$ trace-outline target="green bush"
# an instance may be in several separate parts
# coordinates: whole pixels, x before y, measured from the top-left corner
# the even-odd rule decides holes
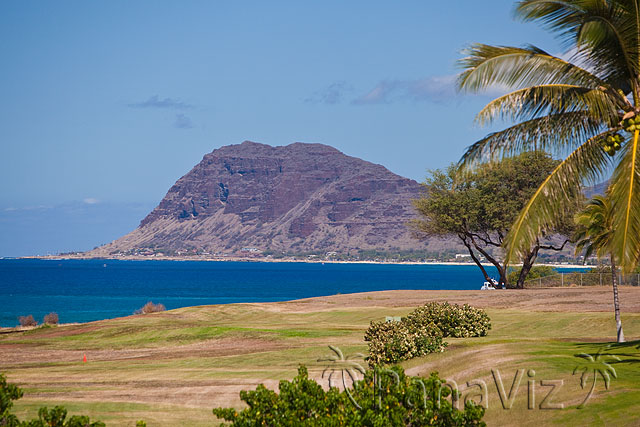
[[[377,368],[366,372],[363,379],[355,382],[352,387],[342,391],[332,387],[326,392],[316,381],[309,379],[306,367],[299,367],[298,376],[291,381],[280,381],[278,393],[260,384],[254,391],[242,391],[239,396],[249,407],[239,411],[233,408],[217,408],[212,411],[217,417],[231,422],[231,426],[239,427],[260,425],[279,426],[391,426],[410,425],[463,426],[483,426],[484,409],[470,402],[465,405],[464,410],[457,410],[446,398],[451,392],[438,377],[437,373],[432,373],[429,378],[412,377],[406,376],[402,368],[396,366],[390,369]]]
[[[67,410],[61,406],[56,406],[50,411],[45,407],[40,408],[38,413],[39,418],[34,420],[22,423],[19,427],[103,427],[106,425],[101,422],[91,422],[88,416],[73,416],[67,420]]]
[[[468,305],[460,306],[455,304],[431,302],[415,310],[398,322],[378,322],[372,321],[363,339],[368,342],[369,350],[368,362],[371,367],[381,364],[391,364],[436,352],[443,352],[447,344],[442,338],[451,337],[472,337],[485,336],[491,327],[490,319],[484,310],[474,308]]]
[[[20,399],[23,395],[22,389],[12,384],[8,384],[4,375],[0,373],[0,426],[5,427],[103,427],[106,425],[101,422],[91,422],[88,416],[73,416],[67,419],[67,411],[64,407],[58,406],[49,411],[46,407],[39,408],[38,419],[20,422],[16,416],[10,413],[14,400]]]

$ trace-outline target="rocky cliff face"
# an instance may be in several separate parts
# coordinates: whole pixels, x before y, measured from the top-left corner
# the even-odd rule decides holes
[[[411,200],[420,196],[420,187],[417,182],[396,175],[381,166],[348,156],[327,145],[299,143],[277,147],[247,141],[241,144],[222,147],[204,156],[203,160],[171,187],[162,201],[140,224],[136,230],[109,244],[92,251],[92,255],[103,256],[145,247],[174,252],[192,250],[231,254],[245,248],[301,253],[313,251],[344,251],[364,249],[416,249],[426,247],[411,237],[405,224],[415,216]]]

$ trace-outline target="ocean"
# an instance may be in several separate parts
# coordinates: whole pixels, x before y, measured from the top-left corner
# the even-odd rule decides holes
[[[57,312],[61,323],[86,322],[129,315],[149,301],[163,304],[169,309],[190,306],[244,302],[266,302],[290,300],[311,297],[371,291],[406,289],[479,289],[484,280],[476,265],[423,265],[272,262],[148,261],[1,259],[0,264],[0,327],[17,326],[17,317],[31,314],[39,323],[47,313]],[[496,269],[488,269],[496,276]]]

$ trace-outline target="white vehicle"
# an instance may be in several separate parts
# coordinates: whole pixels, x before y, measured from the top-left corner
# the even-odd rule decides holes
[[[498,285],[498,281],[492,278],[491,277],[490,281],[485,281],[481,288],[481,290],[495,290],[497,285]]]

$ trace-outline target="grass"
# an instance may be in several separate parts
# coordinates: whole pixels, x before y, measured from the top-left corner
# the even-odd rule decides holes
[[[238,391],[253,388],[260,382],[275,388],[279,379],[292,379],[299,364],[307,364],[313,376],[320,379],[324,364],[318,360],[332,355],[327,345],[337,345],[347,355],[367,352],[363,335],[370,321],[405,315],[415,307],[344,307],[336,304],[335,310],[298,312],[273,310],[271,305],[237,305],[193,307],[153,314],[78,325],[34,330],[23,334],[7,334],[0,338],[0,371],[26,390],[25,397],[16,403],[15,412],[22,418],[35,417],[38,407],[64,404],[71,414],[83,413],[112,425],[134,425],[136,419],[146,419],[149,425],[211,425],[217,422],[210,410],[215,406],[240,406]],[[481,387],[466,384],[475,381],[486,384],[488,407],[485,419],[489,425],[634,425],[640,406],[640,341],[621,345],[610,344],[616,329],[610,312],[546,312],[506,309],[487,309],[494,327],[486,338],[448,339],[450,345],[446,352],[404,362],[403,366],[413,375],[426,375],[433,370],[456,382],[463,396],[472,397]],[[599,351],[620,357],[613,365],[617,374],[606,391],[602,378],[598,378],[594,393],[584,409],[576,409],[589,389],[581,389],[579,375],[571,374],[581,360],[576,355],[582,353],[595,354]],[[525,369],[511,409],[503,409],[492,370],[499,370],[507,394],[518,370]],[[540,385],[540,381],[563,381],[553,402],[564,404],[564,409],[539,409],[540,403],[551,388]],[[622,319],[627,337],[640,337],[640,313],[624,313]],[[528,381],[535,381],[535,409],[528,409]],[[81,363],[83,353],[88,355],[89,363]]]

